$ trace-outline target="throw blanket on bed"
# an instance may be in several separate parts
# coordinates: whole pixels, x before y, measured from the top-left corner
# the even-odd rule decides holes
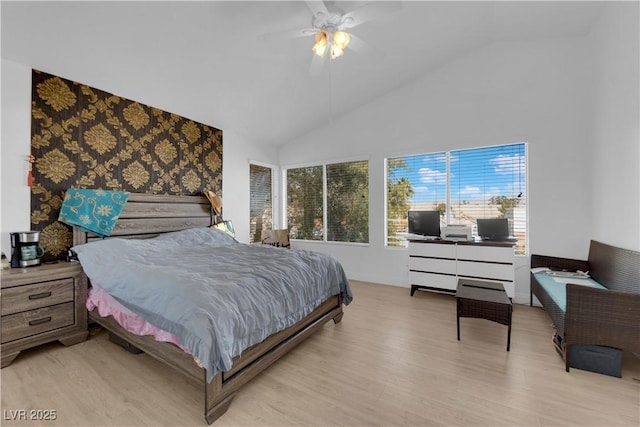
[[[71,188],[67,190],[63,204],[61,208],[58,220],[64,223],[72,226],[76,226],[85,231],[93,232],[101,236],[110,236],[121,212],[129,197],[129,192],[118,191]]]
[[[291,326],[311,312],[330,296],[342,294],[344,304],[350,304],[352,296],[346,276],[340,263],[332,255],[304,250],[289,250],[262,245],[241,244],[223,231],[207,228],[200,228],[169,233],[147,240],[113,239],[97,241],[74,247],[83,268],[89,278],[123,305],[153,325],[178,336],[181,342],[207,368],[207,381],[211,381],[217,372],[229,370],[232,366],[232,359],[245,349],[262,341],[270,335]]]

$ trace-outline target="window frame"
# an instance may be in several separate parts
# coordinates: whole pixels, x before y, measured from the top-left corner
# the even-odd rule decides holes
[[[323,205],[323,240],[315,240],[292,238],[290,239],[300,242],[315,244],[329,244],[338,245],[361,246],[365,247],[371,245],[371,161],[369,156],[360,156],[351,158],[292,164],[280,167],[280,191],[282,195],[280,202],[281,222],[284,228],[289,228],[288,219],[288,209],[287,202],[288,198],[287,189],[287,170],[294,169],[316,167],[322,167]],[[360,162],[366,160],[367,166],[369,202],[367,215],[368,223],[368,242],[359,242],[335,241],[327,240],[327,165],[332,165],[344,163]]]
[[[530,239],[529,228],[529,142],[524,141],[513,142],[475,147],[460,148],[443,150],[443,149],[436,150],[429,152],[417,152],[400,154],[388,155],[383,158],[383,164],[384,198],[383,202],[384,208],[384,245],[385,249],[394,250],[407,250],[406,246],[389,246],[388,207],[388,164],[389,160],[398,158],[427,155],[442,153],[446,155],[446,185],[445,195],[447,208],[445,218],[448,224],[451,217],[451,193],[450,189],[451,173],[451,153],[461,151],[487,149],[498,147],[523,144],[524,148],[524,169],[525,203],[524,205],[526,218],[525,225],[525,238],[524,253],[516,253],[515,256],[529,256]]]

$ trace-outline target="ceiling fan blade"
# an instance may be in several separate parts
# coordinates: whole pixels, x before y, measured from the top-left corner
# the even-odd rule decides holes
[[[291,39],[295,38],[306,37],[314,35],[318,31],[312,28],[306,28],[302,29],[298,28],[299,29],[295,29],[280,31],[258,35],[257,38],[258,41],[281,41],[287,39]]]
[[[312,13],[313,18],[314,17],[319,14],[321,14],[326,17],[329,13],[327,8],[323,1],[313,0],[306,0],[305,2]]]
[[[350,41],[348,45],[347,44],[347,49],[350,49],[356,52],[360,55],[367,56],[374,58],[378,58],[384,55],[384,54],[381,50],[374,47],[360,38],[350,33]]]
[[[346,13],[344,16],[344,22],[342,26],[344,28],[352,28],[365,22],[377,19],[381,17],[397,11],[402,8],[402,3],[399,1],[371,1],[358,8]]]

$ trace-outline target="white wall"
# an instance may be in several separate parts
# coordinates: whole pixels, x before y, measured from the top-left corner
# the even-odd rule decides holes
[[[26,157],[30,152],[31,102],[31,65],[17,63],[3,59],[1,66],[2,113],[1,126],[1,214],[0,235],[2,251],[9,257],[11,253],[9,231],[30,230],[30,188],[26,185],[27,167]],[[257,145],[240,137],[231,129],[223,129],[223,218],[233,220],[240,241],[249,242],[249,159],[270,163],[277,163],[277,152],[274,148]],[[86,84],[91,81],[104,79],[108,81],[109,73],[100,76],[100,67],[95,67],[85,80],[81,74],[73,76],[73,80]],[[124,90],[118,91],[118,95],[145,103],[147,97],[143,94],[137,94],[145,99],[130,97],[126,88],[131,82],[113,82],[115,87],[125,86]],[[180,115],[180,105],[172,105],[172,97],[167,97],[162,108]],[[35,68],[56,74],[39,65]],[[103,86],[96,88],[108,91],[113,90]],[[206,123],[215,127],[216,123]],[[64,78],[69,76],[57,74]]]
[[[470,54],[350,114],[283,147],[280,151],[280,166],[319,160],[330,160],[367,154],[370,160],[370,243],[368,247],[296,242],[295,247],[312,248],[333,253],[341,260],[349,277],[380,283],[407,286],[407,250],[384,248],[384,157],[525,141],[529,143],[529,246],[532,253],[586,258],[591,224],[591,190],[587,184],[590,180],[591,151],[589,145],[592,97],[588,87],[590,51],[589,38],[579,38],[493,44]],[[528,257],[519,257],[516,276],[516,302],[529,302]]]
[[[238,241],[245,243],[249,243],[250,205],[250,196],[249,192],[250,182],[249,161],[255,161],[273,165],[277,164],[277,148],[253,143],[244,139],[231,130],[224,130],[223,143],[223,219],[232,220]]]
[[[639,55],[640,49],[639,2],[612,3],[606,10],[593,32],[594,44],[594,151],[592,167],[591,184],[593,195],[591,208],[594,213],[592,238],[613,245],[640,251],[640,147],[639,82],[640,76]]]
[[[26,160],[30,152],[31,98],[31,69],[23,65],[3,59],[1,63],[1,128],[0,139],[1,184],[0,208],[1,216],[0,229],[1,249],[9,258],[11,254],[9,232],[30,230],[30,189],[27,185],[27,178],[28,164]]]

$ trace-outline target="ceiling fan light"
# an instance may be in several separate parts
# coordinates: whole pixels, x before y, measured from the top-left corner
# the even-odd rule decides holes
[[[323,30],[318,30],[315,35],[315,39],[316,43],[322,43],[326,44],[328,41],[329,36],[328,35],[327,31]]]
[[[312,49],[312,50],[317,56],[322,57],[323,57],[326,51],[327,46],[326,42],[316,42]]]
[[[345,49],[350,41],[350,36],[347,32],[341,31],[337,31],[333,33],[333,38],[334,44],[338,45],[341,49]]]
[[[326,51],[328,42],[328,33],[324,30],[319,30],[315,35],[315,40],[316,42],[312,48],[312,50],[318,57],[323,57]]]
[[[335,43],[331,45],[331,58],[334,59],[339,58],[337,57],[343,56],[344,52],[343,48],[342,48]]]

